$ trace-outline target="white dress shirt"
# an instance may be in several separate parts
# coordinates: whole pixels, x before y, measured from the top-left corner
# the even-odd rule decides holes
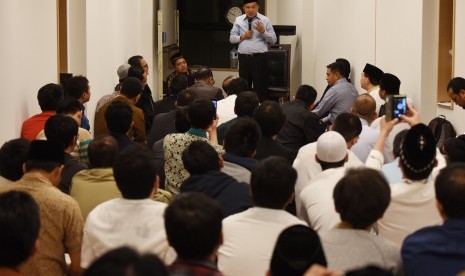
[[[221,100],[217,101],[217,114],[219,118],[218,122],[218,126],[224,123],[237,117],[237,116],[234,111],[235,103],[237,97],[236,93]]]
[[[302,221],[283,210],[254,207],[242,212],[228,217],[223,220],[223,234],[224,240],[223,245],[219,248],[218,261],[219,270],[225,275],[235,275],[248,276],[265,275],[269,267],[271,258],[275,244],[280,233],[286,228],[290,226],[299,224],[307,225]]]
[[[379,116],[379,113],[381,105],[385,104],[385,102],[379,95],[380,86],[378,85],[371,88],[371,89],[367,91],[368,94],[373,97],[376,103],[376,111]]]

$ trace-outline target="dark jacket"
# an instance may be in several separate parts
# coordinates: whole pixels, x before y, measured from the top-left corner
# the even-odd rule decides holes
[[[168,112],[176,108],[176,105],[175,105],[177,98],[176,96],[168,96],[160,100],[155,102],[154,105],[154,117],[159,114]]]
[[[79,162],[77,158],[72,156],[68,153],[64,153],[64,166],[61,175],[61,181],[58,187],[61,191],[67,194],[69,194],[72,180],[75,174],[82,170],[88,169],[88,165],[83,163]]]
[[[139,108],[143,111],[145,123],[146,133],[151,129],[151,126],[154,115],[154,99],[153,101],[152,93],[150,87],[146,84],[136,105]]]
[[[150,149],[155,142],[165,137],[167,134],[176,133],[175,122],[176,113],[176,109],[173,109],[165,113],[158,114],[153,118],[152,127],[147,137],[147,144]]]
[[[199,192],[217,201],[222,208],[224,217],[247,210],[248,208],[252,207],[252,202],[249,191],[249,185],[245,183],[236,181],[233,177],[219,171],[211,171],[201,175],[193,175],[186,179],[182,185],[181,184],[180,192]]]
[[[223,99],[224,97],[222,91],[222,89],[216,87],[202,82],[197,82],[188,88],[188,90],[190,90],[194,92],[197,98],[201,99],[210,100],[214,99],[219,100]]]
[[[254,159],[261,160],[271,156],[279,156],[284,158],[288,160],[292,165],[296,156],[297,152],[281,145],[270,137],[262,137],[259,142]]]

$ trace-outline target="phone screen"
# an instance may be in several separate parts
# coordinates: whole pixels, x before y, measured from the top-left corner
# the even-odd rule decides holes
[[[212,100],[214,99],[211,100],[213,105],[216,111],[217,107],[217,100]]]
[[[398,118],[402,115],[405,115],[407,110],[407,108],[406,97],[393,97],[393,118]]]

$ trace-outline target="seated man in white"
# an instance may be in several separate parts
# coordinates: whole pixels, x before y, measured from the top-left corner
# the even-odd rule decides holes
[[[251,194],[255,206],[243,212],[230,216],[223,220],[223,245],[219,248],[218,263],[219,270],[226,275],[240,275],[247,276],[264,275],[268,270],[274,246],[281,231],[290,226],[298,224],[304,225],[306,223],[283,210],[294,199],[294,188],[296,177],[296,171],[289,165],[287,160],[280,157],[270,157],[263,160],[252,170],[251,183]]]
[[[378,219],[382,217],[390,202],[390,188],[387,182],[380,172],[366,168],[359,168],[355,169],[349,169],[345,175],[337,184],[334,189],[333,194],[335,208],[340,215],[341,223],[334,229],[327,231],[321,231],[319,233],[329,268],[342,272],[369,265],[375,265],[387,270],[397,275],[402,271],[401,264],[400,247],[392,242],[391,242],[369,232]]]
[[[301,217],[302,206],[301,205],[299,196],[301,192],[322,170],[320,164],[316,162],[315,156],[317,148],[317,142],[316,142],[305,145],[300,149],[292,166],[298,171],[298,176],[295,188],[297,216]],[[362,126],[360,121],[356,115],[349,113],[341,113],[336,119],[334,123],[331,127],[331,130],[339,133],[344,137],[348,151],[348,161],[343,165],[346,167],[355,167],[362,166],[363,164],[350,149],[357,143],[360,134],[362,130]]]
[[[152,156],[148,150],[137,145],[131,145],[119,153],[115,160],[113,168],[115,181],[122,194],[123,198],[118,198],[107,201],[99,205],[89,213],[85,224],[81,258],[81,267],[86,268],[96,259],[110,250],[122,246],[130,246],[142,253],[148,252],[156,254],[163,260],[168,263],[174,260],[174,253],[168,244],[164,226],[164,212],[167,205],[153,200],[159,182]]]
[[[351,149],[360,160],[360,161],[365,162],[370,152],[373,148],[380,133],[379,129],[374,129],[369,126],[377,117],[376,108],[376,103],[373,97],[368,94],[362,94],[355,99],[353,108],[351,110],[355,115],[359,117],[362,125],[362,130],[359,136],[360,137],[357,143]],[[385,164],[392,161],[391,144],[386,141],[384,150],[383,152]]]
[[[249,91],[249,86],[247,80],[239,77],[233,77],[229,83],[230,84],[222,87],[228,95],[226,98],[222,99],[217,102],[217,113],[219,118],[218,125],[220,125],[224,123],[237,117],[234,110],[235,105],[235,101],[239,93],[245,91]]]

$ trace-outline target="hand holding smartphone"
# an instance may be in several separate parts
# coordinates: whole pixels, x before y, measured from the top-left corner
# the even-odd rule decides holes
[[[386,99],[386,121],[390,121],[396,118],[400,118],[401,115],[405,115],[407,112],[407,103],[406,96],[404,95],[388,95]]]

